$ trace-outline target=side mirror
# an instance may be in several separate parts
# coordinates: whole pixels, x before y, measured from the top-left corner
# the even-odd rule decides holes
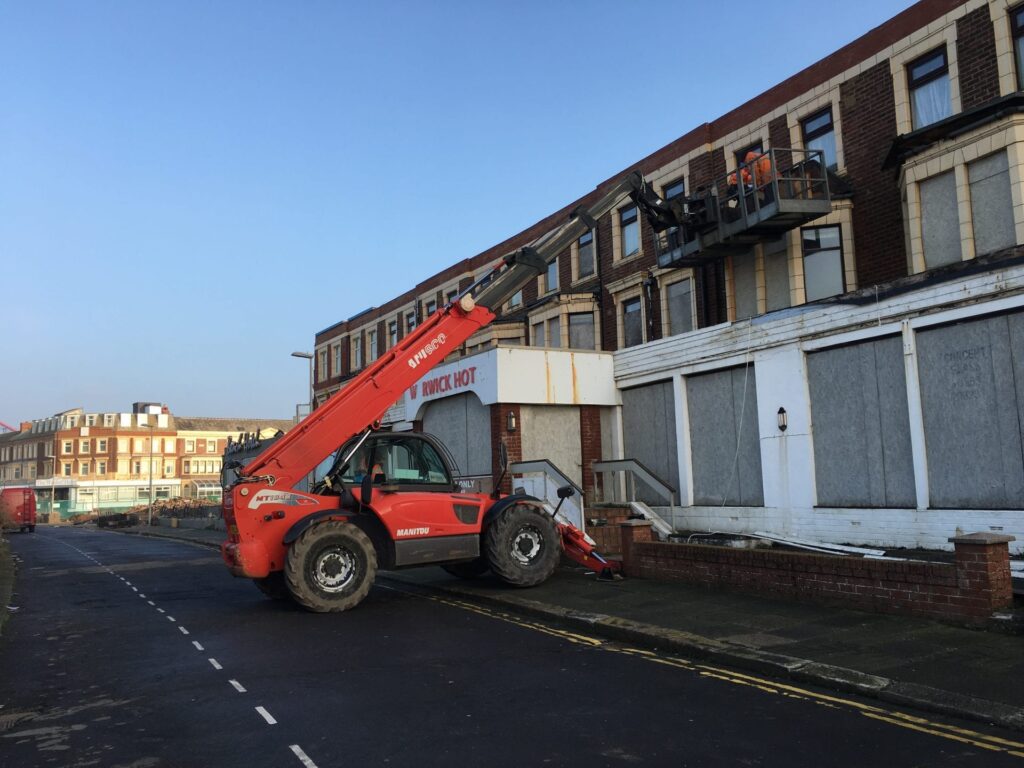
[[[372,500],[373,476],[368,472],[364,476],[361,482],[361,487],[360,500],[363,505],[368,506],[371,504]]]
[[[568,486],[563,486],[557,489],[557,495],[559,499],[564,499],[572,497],[575,493],[574,487],[566,485]]]
[[[508,465],[508,456],[507,447],[504,441],[499,442],[499,467],[503,474],[506,470]]]

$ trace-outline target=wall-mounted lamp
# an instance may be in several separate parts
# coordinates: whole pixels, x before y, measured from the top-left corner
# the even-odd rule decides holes
[[[517,422],[516,413],[510,410],[507,415],[507,432],[515,432],[517,428]]]
[[[785,432],[788,426],[788,416],[786,410],[782,407],[780,407],[777,413],[777,419],[778,427],[780,431]]]

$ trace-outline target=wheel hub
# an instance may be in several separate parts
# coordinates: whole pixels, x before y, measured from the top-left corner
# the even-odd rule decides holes
[[[314,565],[313,572],[314,579],[318,587],[327,592],[338,592],[343,590],[355,576],[357,564],[355,556],[350,550],[336,546],[324,549],[318,556]]]
[[[528,526],[520,529],[516,534],[512,542],[511,554],[516,561],[524,565],[528,565],[536,559],[543,546],[543,539],[540,531],[532,526]]]

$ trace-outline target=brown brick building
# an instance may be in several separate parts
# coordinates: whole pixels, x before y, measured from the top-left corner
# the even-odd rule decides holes
[[[0,434],[0,485],[35,487],[42,510],[48,510],[52,498],[64,517],[74,513],[121,509],[148,502],[151,484],[155,500],[183,497],[219,499],[222,458],[228,439],[260,432],[266,437],[291,428],[292,422],[279,420],[176,417],[162,404],[135,403],[130,413],[93,413],[75,408],[44,419],[21,423],[19,431]]]
[[[437,429],[471,463],[482,433],[492,454],[467,474],[485,476],[502,439],[514,460],[545,458],[530,451],[544,451],[592,499],[630,487],[621,477],[594,475],[594,460],[635,458],[675,491],[672,500],[642,487],[635,492],[681,529],[770,530],[862,543],[942,546],[956,529],[1012,531],[1024,541],[1024,388],[1024,267],[1024,6],[1000,0],[924,0],[723,116],[713,117],[634,165],[664,198],[682,200],[684,211],[713,210],[719,222],[697,234],[659,235],[628,199],[601,220],[504,308],[503,315],[426,378],[475,367],[498,383],[428,401],[411,390],[389,416],[395,428]],[[539,237],[619,178],[619,174],[520,233],[387,301],[316,334],[316,394],[321,401],[481,275],[502,255]],[[559,356],[610,358],[614,393],[535,393],[529,386]],[[729,174],[742,178],[747,157],[769,157],[772,181],[746,202]],[[527,357],[506,373],[492,351],[543,347],[546,357],[530,372]],[[829,183],[825,198],[793,172],[810,181],[812,167]],[[784,218],[782,202],[798,199],[805,204],[803,217]],[[741,226],[729,221],[736,202],[745,207]]]

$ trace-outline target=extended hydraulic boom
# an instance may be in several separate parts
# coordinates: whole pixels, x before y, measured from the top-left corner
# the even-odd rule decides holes
[[[565,248],[596,225],[596,221],[628,194],[658,228],[671,224],[665,204],[648,187],[636,171],[600,193],[595,202],[540,239],[506,256],[487,274],[380,357],[298,425],[246,465],[225,496],[224,513],[230,535],[221,552],[235,575],[252,577],[267,592],[285,591],[311,610],[343,610],[361,601],[379,561],[385,568],[438,562],[463,576],[490,568],[504,581],[525,586],[545,580],[557,562],[557,549],[596,571],[614,570],[617,565],[600,557],[577,530],[562,519],[556,524],[561,537],[549,540],[556,529],[549,514],[537,519],[540,501],[520,495],[502,498],[460,493],[444,463],[444,450],[428,441],[381,433],[359,445],[352,439],[374,426],[406,390],[478,330],[491,322],[501,306],[539,274]],[[294,487],[344,442],[340,460],[313,494],[296,492]],[[363,475],[352,469],[359,459],[369,468]]]

